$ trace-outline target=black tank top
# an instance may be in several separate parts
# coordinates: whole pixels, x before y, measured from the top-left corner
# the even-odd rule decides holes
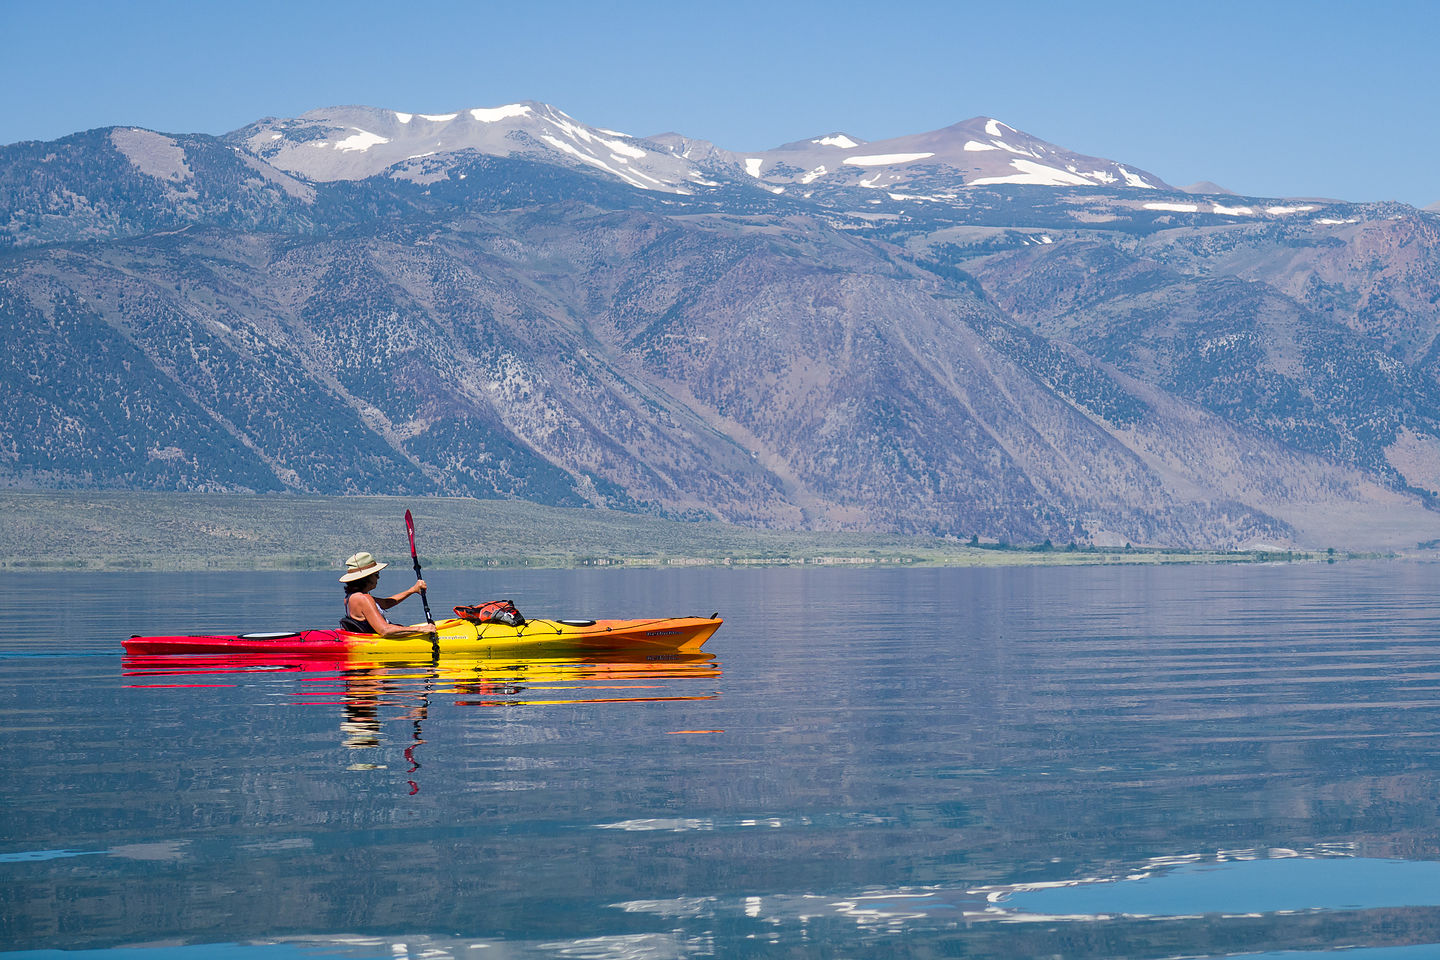
[[[343,610],[344,614],[340,620],[341,629],[351,633],[368,634],[376,634],[368,622],[355,619],[350,615],[348,604],[351,594],[347,594],[344,600]],[[389,624],[388,618],[385,618],[382,610],[381,615],[385,622]]]

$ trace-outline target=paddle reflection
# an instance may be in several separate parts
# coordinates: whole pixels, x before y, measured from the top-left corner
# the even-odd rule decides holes
[[[402,718],[419,724],[427,717],[432,696],[446,697],[456,707],[517,707],[571,704],[709,700],[719,695],[715,692],[691,693],[676,682],[718,678],[721,669],[712,654],[676,654],[553,658],[434,658],[421,661],[332,659],[269,654],[125,655],[122,675],[137,680],[131,687],[239,686],[243,674],[294,674],[295,696],[311,704],[334,704],[342,708],[348,746],[376,746],[383,721]],[[224,683],[227,674],[237,682]]]
[[[122,675],[133,679],[132,688],[233,687],[281,681],[292,683],[295,701],[309,705],[339,707],[341,744],[352,751],[382,748],[387,723],[405,723],[411,732],[404,753],[410,795],[421,792],[419,748],[425,744],[424,727],[433,706],[525,708],[575,704],[713,700],[719,695],[711,689],[695,692],[694,681],[719,678],[720,669],[712,654],[697,653],[557,658],[432,658],[421,661],[318,658],[269,654],[125,655]],[[380,770],[386,765],[357,759],[346,767],[351,770]]]

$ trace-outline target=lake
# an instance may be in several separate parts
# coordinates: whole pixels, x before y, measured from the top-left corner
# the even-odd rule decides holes
[[[342,601],[334,573],[0,575],[0,950],[13,957],[312,958],[1064,957],[1068,958],[1317,957],[1344,945],[1349,960],[1406,960],[1440,954],[1440,568],[1420,563],[1015,569],[832,568],[427,572],[433,609],[509,596],[529,616],[723,615],[727,620],[699,658],[676,663],[462,663],[363,666],[121,657],[127,635],[332,626]],[[382,593],[410,582],[398,564],[385,574]],[[422,620],[418,600],[408,600],[391,619]]]

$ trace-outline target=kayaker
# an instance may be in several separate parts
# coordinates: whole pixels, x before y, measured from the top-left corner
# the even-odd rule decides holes
[[[346,561],[346,573],[339,578],[345,589],[345,614],[341,621],[341,628],[356,633],[372,633],[384,637],[405,637],[417,634],[436,634],[435,624],[425,623],[406,626],[390,623],[381,612],[426,589],[426,581],[417,579],[415,584],[393,596],[375,598],[370,593],[378,586],[379,574],[388,564],[379,562],[368,552],[353,553]]]

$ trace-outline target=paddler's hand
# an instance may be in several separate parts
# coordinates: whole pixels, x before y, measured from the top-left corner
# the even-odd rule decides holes
[[[422,579],[418,579],[410,591],[411,595],[417,594],[426,591],[428,588],[426,582]]]

